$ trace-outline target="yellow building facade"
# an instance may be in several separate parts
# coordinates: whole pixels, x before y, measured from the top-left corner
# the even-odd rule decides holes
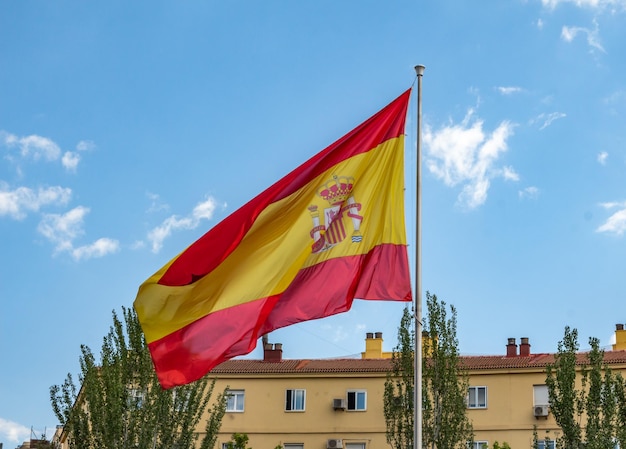
[[[246,433],[249,438],[249,447],[256,449],[274,448],[279,445],[289,449],[379,449],[390,448],[386,441],[383,408],[383,395],[386,376],[391,367],[390,353],[384,352],[382,334],[367,333],[362,359],[286,360],[282,359],[282,345],[265,343],[264,360],[232,360],[219,365],[210,375],[216,377],[218,391],[228,387],[231,394],[216,448],[222,449],[234,433]],[[485,356],[462,356],[461,360],[469,375],[468,416],[474,426],[475,448],[506,442],[514,449],[531,447],[535,427],[542,449],[554,448],[553,442],[561,433],[548,407],[545,367],[554,361],[554,354],[532,354],[528,339],[509,338],[501,355]],[[626,331],[618,324],[614,349],[605,353],[605,362],[615,371],[626,374]],[[586,355],[580,353],[580,363],[584,362]]]
[[[390,449],[386,440],[383,407],[384,384],[391,367],[391,353],[383,351],[382,333],[367,333],[361,359],[282,359],[282,344],[264,343],[264,358],[260,360],[241,359],[224,362],[208,375],[216,379],[216,391],[229,390],[228,406],[222,422],[215,449],[223,449],[234,433],[248,434],[248,447],[255,449],[274,449],[278,446],[288,449]],[[545,366],[554,362],[554,354],[533,354],[528,338],[509,338],[501,355],[481,356],[462,356],[461,361],[468,374],[467,414],[474,427],[474,449],[493,446],[494,442],[508,443],[512,449],[531,449],[535,428],[542,449],[552,449],[561,432],[549,410]],[[623,325],[617,324],[613,349],[605,352],[604,361],[615,372],[620,372],[626,378],[626,332]],[[62,428],[58,428],[53,441],[61,443],[61,448],[68,447]],[[586,361],[586,354],[579,353],[579,367]]]

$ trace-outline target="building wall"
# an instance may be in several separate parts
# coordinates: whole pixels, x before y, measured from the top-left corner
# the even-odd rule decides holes
[[[533,440],[533,430],[535,425],[539,439],[546,439],[546,430],[550,439],[556,439],[558,427],[551,413],[546,417],[536,417],[534,411],[534,385],[545,385],[546,376],[545,371],[539,370],[518,370],[474,372],[469,376],[469,386],[487,386],[487,407],[483,409],[468,409],[468,416],[473,424],[476,441],[488,441],[491,446],[496,440],[500,443],[506,442],[510,444],[512,448],[530,448]]]
[[[384,385],[384,373],[374,375],[348,375],[344,374],[324,375],[270,375],[226,378],[220,375],[215,390],[220,391],[227,386],[232,390],[245,390],[244,412],[227,412],[223,419],[217,448],[229,441],[233,433],[246,433],[249,437],[249,446],[253,448],[271,448],[288,443],[303,443],[305,448],[316,449],[326,449],[329,439],[340,439],[344,443],[365,443],[366,448],[387,448],[385,437],[385,426],[382,401]],[[334,399],[346,399],[348,390],[364,390],[366,394],[366,411],[334,410],[333,405]],[[302,389],[306,390],[305,411],[285,411],[286,389]]]

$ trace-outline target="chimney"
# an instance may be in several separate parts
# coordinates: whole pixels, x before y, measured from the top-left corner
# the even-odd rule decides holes
[[[530,354],[530,347],[529,340],[527,337],[523,337],[522,339],[521,337],[520,350],[520,356],[529,356]]]
[[[508,338],[508,342],[506,346],[507,350],[506,355],[506,357],[516,357],[517,355],[517,346],[515,342],[515,338]]]
[[[277,363],[282,361],[282,344],[280,343],[273,344],[269,343],[264,343],[264,354],[263,361],[268,362]]]
[[[383,353],[383,343],[382,332],[370,333],[372,332],[366,332],[365,348],[365,352],[361,352],[362,359],[377,359],[384,358]]]
[[[616,324],[615,339],[615,344],[611,345],[613,350],[626,350],[626,330],[624,330],[624,324]]]

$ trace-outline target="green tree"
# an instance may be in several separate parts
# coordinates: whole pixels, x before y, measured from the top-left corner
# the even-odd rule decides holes
[[[447,315],[446,302],[438,300],[437,296],[426,292],[427,313],[424,328],[428,336],[423,343],[423,353],[427,356],[423,361],[423,443],[425,448],[436,449],[466,449],[467,442],[473,439],[473,429],[466,413],[466,401],[468,389],[467,374],[460,362],[457,334],[457,315],[456,308],[450,304],[450,316]]]
[[[593,337],[589,339],[590,350],[585,357],[577,354],[579,347],[577,330],[566,327],[563,340],[559,344],[554,363],[547,366],[547,374],[546,383],[548,387],[550,409],[563,433],[557,440],[558,446],[565,449],[577,449],[583,445],[588,449],[603,449],[614,446],[616,441],[620,441],[620,448],[625,436],[623,429],[626,416],[626,405],[624,401],[624,382],[620,374],[613,374],[604,361],[604,351],[600,349],[599,340]],[[580,387],[576,386],[577,372],[577,359],[580,364]],[[583,417],[585,422],[583,427]]]
[[[495,441],[493,445],[492,449],[511,449],[510,445],[506,442],[504,442],[501,444],[497,441]]]
[[[422,381],[423,407],[422,442],[424,448],[435,449],[466,449],[468,441],[472,441],[473,431],[466,414],[466,400],[468,385],[466,372],[461,367],[456,334],[456,309],[450,305],[451,317],[447,316],[446,303],[426,292],[427,316],[424,326],[426,336],[423,340]],[[395,449],[404,449],[414,447],[414,359],[415,337],[413,312],[406,308],[404,312],[398,332],[398,344],[394,349],[391,372],[387,376],[384,393],[384,408],[387,442]]]
[[[231,439],[226,445],[227,449],[252,449],[247,446],[249,439],[248,435],[244,433],[235,433],[231,435]]]
[[[581,420],[584,410],[584,398],[576,388],[576,370],[577,354],[579,347],[577,330],[565,326],[564,339],[558,343],[558,350],[553,364],[549,364],[546,369],[546,384],[548,388],[550,410],[563,433],[558,439],[559,447],[566,449],[578,449],[582,440],[582,431]]]
[[[415,345],[414,318],[413,313],[408,307],[404,309],[398,332],[398,344],[394,349],[392,355],[392,371],[387,373],[384,389],[384,413],[386,425],[386,440],[395,449],[413,448],[414,430],[414,349]]]
[[[194,383],[163,391],[157,380],[148,349],[134,309],[123,308],[124,324],[113,311],[113,324],[103,340],[99,364],[89,347],[81,344],[80,369],[77,385],[69,373],[62,385],[54,385],[50,389],[52,407],[67,435],[70,449],[78,448],[85,449],[190,449],[196,446],[199,436],[197,429],[204,414],[208,417],[204,425],[204,432],[199,448],[210,449],[214,446],[225,410],[227,396],[222,392],[210,406],[215,383],[206,377]]]

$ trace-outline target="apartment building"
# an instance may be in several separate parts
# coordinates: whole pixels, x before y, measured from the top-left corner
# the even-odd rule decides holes
[[[383,406],[384,383],[391,368],[391,353],[383,351],[382,333],[367,333],[361,358],[339,359],[282,359],[282,344],[263,341],[264,355],[262,360],[241,359],[228,361],[215,368],[209,375],[216,378],[216,391],[229,390],[228,404],[215,449],[223,449],[234,433],[246,433],[249,438],[248,446],[254,449],[273,449],[279,446],[290,449],[389,449],[386,439]],[[537,431],[541,449],[552,449],[560,431],[549,409],[545,370],[547,365],[554,362],[554,354],[532,353],[529,338],[509,338],[500,355],[461,357],[461,362],[467,370],[469,378],[467,413],[473,424],[475,435],[474,449],[506,442],[514,449],[530,449],[533,439],[533,428]],[[615,334],[616,342],[611,350],[605,352],[605,361],[614,371],[626,376],[626,332],[623,325],[617,324]],[[63,432],[58,428],[54,440],[66,447]],[[587,355],[580,353],[578,363],[583,364]]]
[[[233,433],[246,433],[249,437],[249,446],[255,449],[274,448],[279,445],[289,449],[370,449],[387,448],[383,410],[383,393],[386,376],[391,366],[390,353],[383,352],[382,333],[368,333],[361,359],[286,360],[282,359],[282,344],[264,343],[264,360],[233,360],[223,363],[212,371],[211,375],[216,377],[218,390],[228,387],[231,394],[218,440],[219,449],[228,442]],[[545,370],[547,365],[554,362],[554,354],[532,354],[529,338],[509,338],[501,355],[483,356],[465,356],[460,359],[469,373],[468,415],[473,424],[475,433],[474,448],[506,442],[514,449],[531,447],[535,427],[540,441],[540,449],[552,449],[560,431],[549,409]],[[621,325],[617,325],[614,349],[605,353],[605,362],[614,370],[626,373],[626,332]],[[580,353],[580,362],[585,361],[585,355]]]

